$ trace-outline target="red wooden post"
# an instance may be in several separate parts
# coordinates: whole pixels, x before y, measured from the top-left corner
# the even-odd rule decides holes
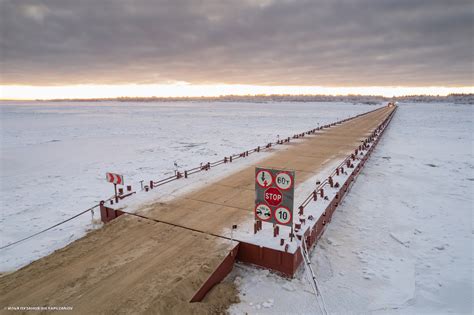
[[[114,183],[114,187],[115,197],[115,202],[118,203],[117,187],[117,186],[118,185]]]

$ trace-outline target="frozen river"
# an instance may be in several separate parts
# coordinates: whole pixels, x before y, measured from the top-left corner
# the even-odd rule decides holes
[[[474,111],[472,105],[436,104],[400,104],[396,115],[351,191],[338,209],[312,256],[329,312],[334,313],[396,313],[463,314],[472,312],[472,276],[473,230],[472,221],[474,181],[473,123]],[[173,174],[175,161],[181,169],[188,168],[273,141],[323,124],[371,110],[375,106],[332,103],[108,103],[0,103],[1,145],[0,192],[1,198],[0,237],[2,246],[33,233],[73,215],[111,195],[113,187],[105,181],[105,171],[123,173],[126,183],[137,186],[140,180],[158,179]],[[290,282],[264,271],[237,265],[232,274],[240,290],[241,303],[231,306],[231,313],[314,313],[318,309],[307,282],[301,275]],[[68,244],[92,228],[91,215],[84,216],[18,245],[0,251],[0,272],[13,270]],[[204,175],[212,178],[216,171]],[[239,162],[228,167],[237,167]]]
[[[105,181],[105,172],[114,172],[123,174],[127,184],[139,185],[139,181],[162,178],[173,174],[175,161],[181,169],[188,168],[276,140],[278,136],[285,137],[331,122],[374,109],[376,106],[341,103],[231,103],[227,102],[185,103],[129,103],[111,102],[89,103],[14,103],[2,102],[0,106],[1,148],[0,170],[1,246],[29,235],[75,214],[110,196],[113,191],[112,186]],[[12,270],[53,251],[82,236],[92,226],[90,214],[77,219],[28,241],[1,251],[0,256],[0,272]]]

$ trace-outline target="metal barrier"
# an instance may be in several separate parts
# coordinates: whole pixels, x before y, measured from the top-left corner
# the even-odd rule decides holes
[[[156,181],[150,180],[148,185],[143,185],[144,180],[139,182],[142,183],[142,190],[148,191],[157,187],[174,181],[182,178],[186,178],[190,175],[209,170],[212,168],[222,164],[231,163],[237,159],[247,157],[251,154],[261,152],[265,150],[269,150],[272,146],[285,144],[290,142],[290,137],[288,137],[283,140],[278,140],[275,142],[271,142],[263,146],[259,146],[255,148],[239,154],[234,154],[214,162],[209,162],[203,165],[186,170],[183,172],[178,172],[174,175]],[[127,188],[127,193],[125,194],[121,191],[117,197],[110,197],[75,215],[52,226],[46,228],[38,232],[21,239],[0,247],[0,250],[10,247],[39,235],[80,216],[88,212],[93,212],[95,208],[100,207],[102,208],[107,201],[113,204],[136,193],[135,191],[132,191],[132,186],[128,185]],[[367,112],[329,124],[309,130],[300,134],[295,134],[292,138],[297,139],[306,135],[314,134],[318,131],[363,116],[384,108],[386,107],[381,107],[368,112]],[[118,216],[110,213],[101,211],[101,218],[104,223],[109,221]]]
[[[327,224],[331,221],[332,215],[353,182],[360,172],[363,166],[379,141],[395,112],[394,109],[387,118],[379,124],[372,134],[363,141],[362,145],[354,149],[354,152],[347,156],[332,173],[311,192],[298,208],[300,216],[304,214],[305,209],[310,203],[317,202],[322,199],[324,200],[322,215],[318,217],[308,216],[294,221],[294,234],[290,232],[289,236],[291,241],[296,237],[298,242],[304,238],[309,250],[314,246],[324,231]],[[279,244],[279,248],[272,248],[263,246],[246,241],[240,242],[237,260],[244,263],[270,269],[288,277],[293,277],[303,260],[303,257],[300,251],[290,252],[288,242],[281,238]],[[262,229],[260,220],[253,229]],[[274,230],[273,237],[277,237],[279,231]],[[339,179],[343,174],[346,175],[342,181]]]

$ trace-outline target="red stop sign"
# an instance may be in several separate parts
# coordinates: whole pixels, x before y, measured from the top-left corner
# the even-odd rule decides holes
[[[278,206],[282,201],[282,195],[280,191],[277,188],[271,187],[265,191],[264,196],[265,201],[270,205],[274,206]]]

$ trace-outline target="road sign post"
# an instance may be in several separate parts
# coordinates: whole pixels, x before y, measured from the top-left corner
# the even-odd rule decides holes
[[[255,175],[255,189],[256,193],[255,204],[255,219],[258,221],[262,221],[285,226],[290,226],[293,233],[293,211],[295,179],[295,171],[260,168],[256,168]]]
[[[118,201],[117,188],[117,184],[123,185],[124,183],[123,175],[121,175],[113,173],[106,173],[106,180],[109,182],[114,184],[114,189],[115,203],[119,202]]]

